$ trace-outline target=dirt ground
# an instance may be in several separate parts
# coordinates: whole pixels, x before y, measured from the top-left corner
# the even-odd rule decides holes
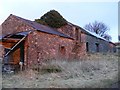
[[[21,72],[21,71],[17,73],[3,73],[2,78],[2,88],[110,88],[112,84],[118,82],[118,57],[120,57],[116,54],[101,54],[98,53],[94,54],[88,54],[87,57],[83,58],[80,60],[69,61],[63,60],[55,60],[44,62],[40,66],[38,65],[32,66],[32,68]]]

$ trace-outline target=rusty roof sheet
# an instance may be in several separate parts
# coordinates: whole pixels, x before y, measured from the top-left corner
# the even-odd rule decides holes
[[[35,29],[39,31],[51,34],[53,34],[63,37],[73,39],[67,35],[64,34],[58,31],[57,30],[57,29],[52,28],[48,26],[43,25],[33,21],[22,18],[14,15],[12,15],[19,19],[31,26]]]

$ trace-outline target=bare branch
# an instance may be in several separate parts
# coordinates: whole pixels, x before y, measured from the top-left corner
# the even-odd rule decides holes
[[[86,24],[84,28],[87,30],[88,30],[95,33],[108,40],[111,40],[113,38],[111,36],[106,33],[110,30],[109,29],[107,25],[106,25],[102,22],[95,21],[92,23]]]

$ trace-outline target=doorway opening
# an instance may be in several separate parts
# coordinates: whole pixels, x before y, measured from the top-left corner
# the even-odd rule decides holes
[[[86,42],[86,51],[89,52],[89,44],[90,43]]]
[[[95,43],[96,47],[96,52],[99,52],[99,44],[97,43]]]

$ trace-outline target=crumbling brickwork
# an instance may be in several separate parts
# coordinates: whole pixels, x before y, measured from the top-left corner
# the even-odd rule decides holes
[[[24,59],[24,63],[25,67],[33,65],[31,64],[41,63],[42,61],[49,60],[54,60],[52,59],[60,60],[64,59],[69,60],[74,60],[74,59],[78,60],[86,54],[86,52],[114,52],[115,48],[114,49],[115,45],[114,44],[98,38],[92,35],[91,35],[87,32],[86,32],[81,28],[77,26],[73,25],[69,23],[66,25],[58,29],[57,30],[52,28],[53,29],[46,27],[48,26],[42,26],[42,24],[40,28],[39,24],[32,21],[28,20],[12,15],[10,15],[5,21],[2,25],[2,30],[3,36],[6,35],[21,32],[27,31],[31,30],[32,32],[25,37],[24,35],[23,35],[25,38],[24,43],[22,43],[23,47],[21,46],[20,46],[14,51],[12,53],[13,60],[16,65],[17,62],[17,64],[21,61],[23,61],[23,60],[20,59]],[[4,52],[4,48],[11,48],[18,42],[16,38],[13,38],[16,40],[12,40],[15,42],[11,42],[8,40],[9,42],[3,41],[5,42],[1,44],[5,47],[2,49]],[[21,56],[22,52],[24,54],[22,58]],[[22,39],[21,37],[20,41]]]
[[[31,33],[26,37],[24,45],[24,63],[26,66],[30,66],[32,64],[41,63],[42,61],[55,59],[60,60],[62,59],[71,60],[81,57],[81,54],[85,54],[85,44],[83,43],[76,44],[76,40],[75,40],[68,38],[62,37],[58,35],[51,34],[39,31],[31,26],[27,24],[21,20],[15,17],[16,16],[11,16],[2,24],[3,28],[3,35],[7,35],[10,34],[25,31],[31,30],[35,31]],[[15,63],[19,63],[20,61],[20,49],[18,49],[14,51],[12,55]],[[7,49],[8,47],[10,48],[15,45],[11,43],[5,43],[4,45]],[[75,34],[73,34],[74,38],[76,37]],[[74,32],[72,33],[75,33],[75,31],[73,30]]]

